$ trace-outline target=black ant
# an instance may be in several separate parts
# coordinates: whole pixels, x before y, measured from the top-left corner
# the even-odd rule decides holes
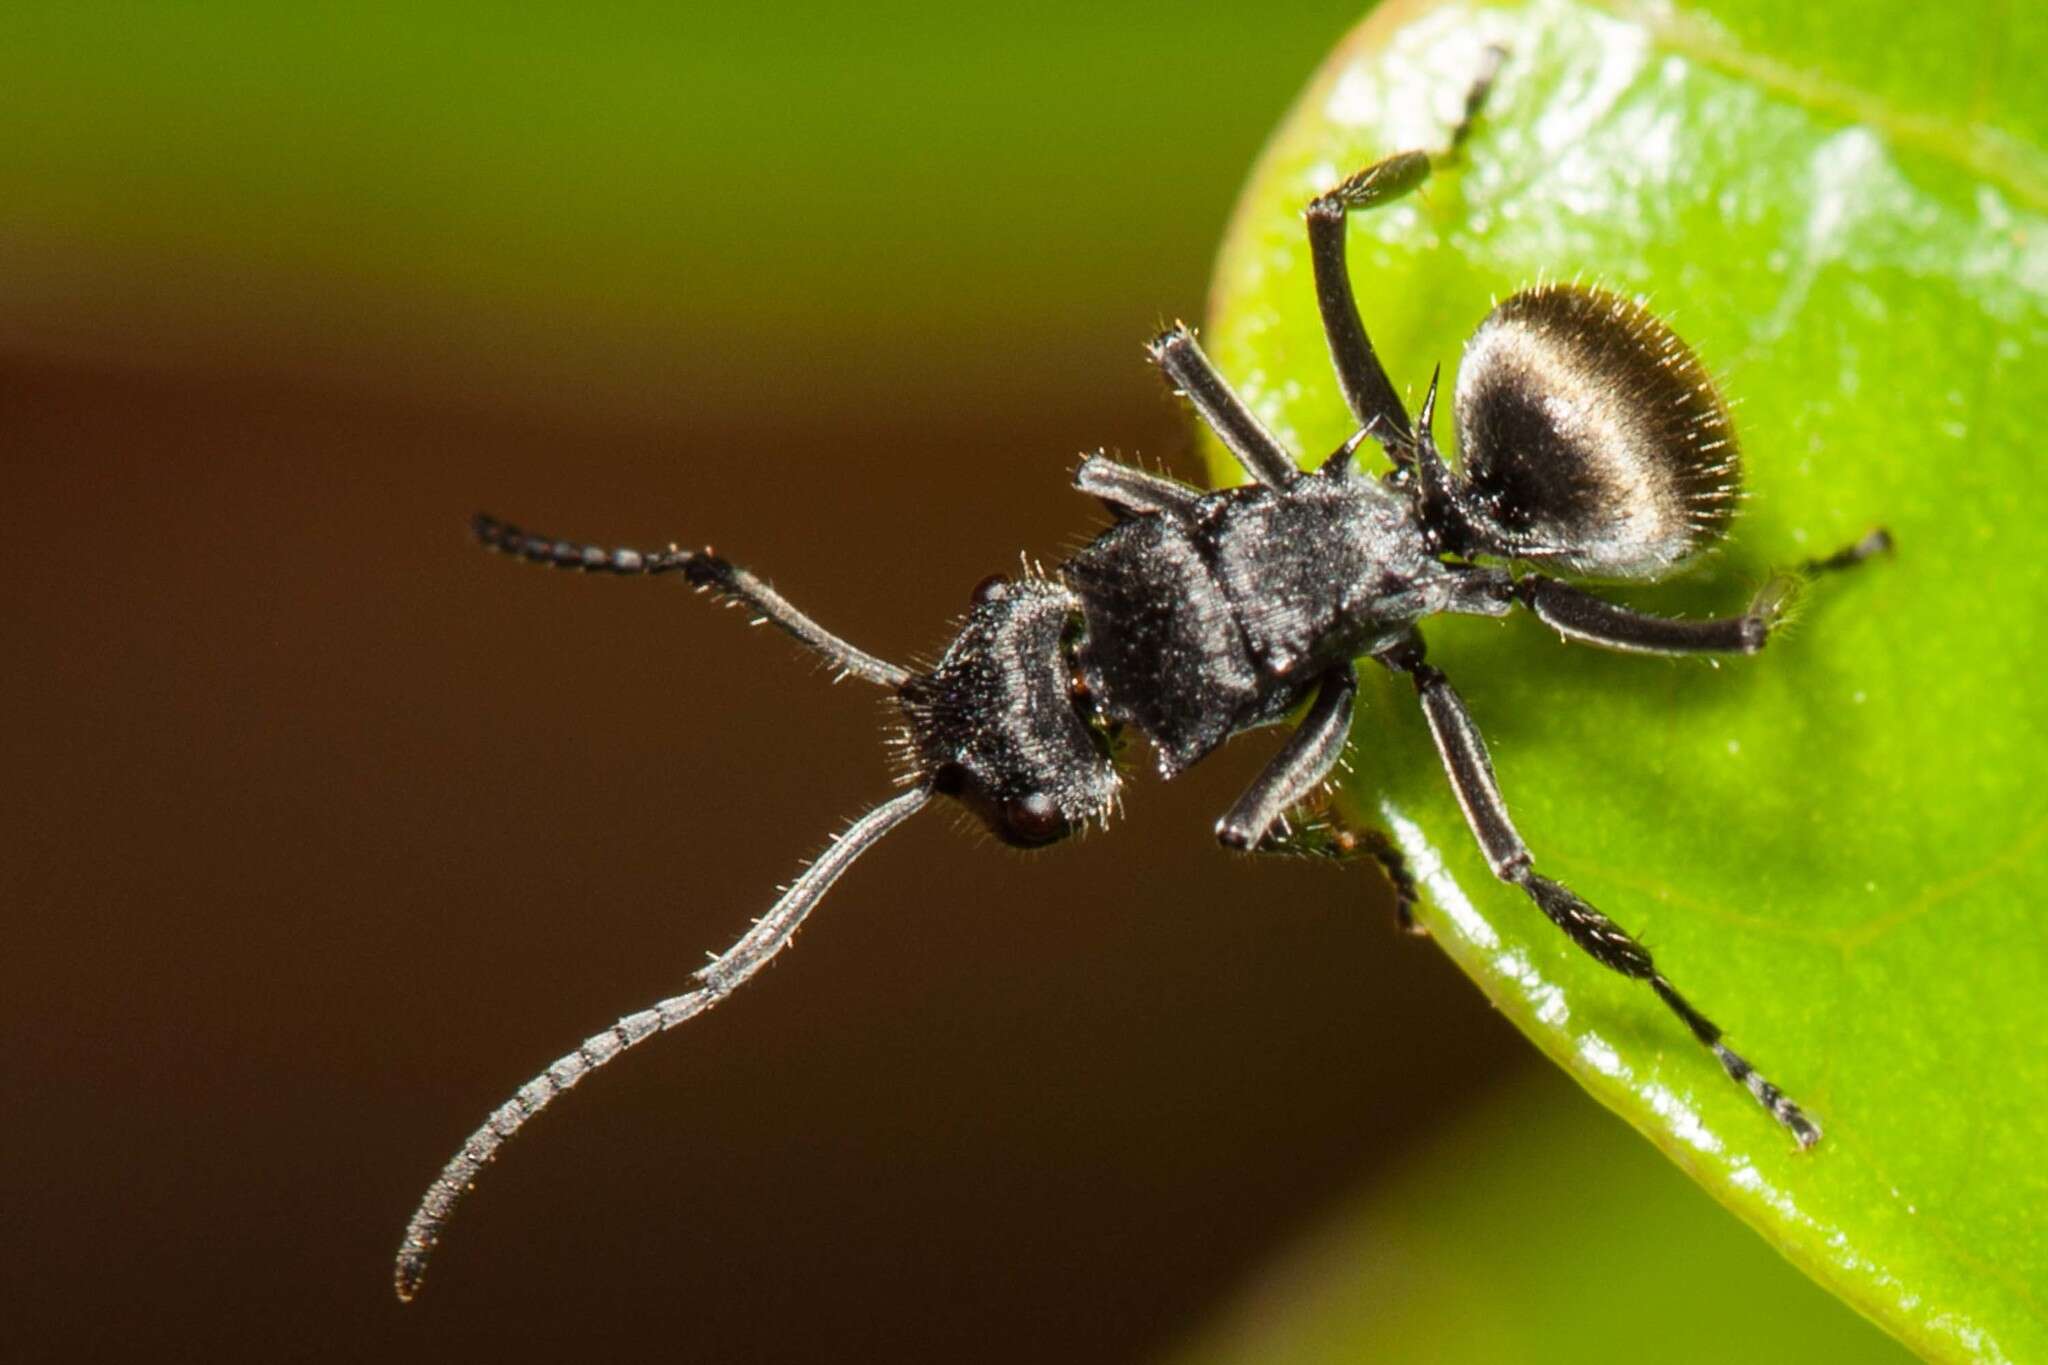
[[[413,1298],[449,1216],[502,1143],[557,1097],[627,1049],[719,1003],[777,954],[840,875],[876,841],[939,795],[960,803],[1006,844],[1035,849],[1108,819],[1123,783],[1112,753],[1126,727],[1149,736],[1162,777],[1173,778],[1236,734],[1308,709],[1270,764],[1216,824],[1220,843],[1244,851],[1290,847],[1285,816],[1325,783],[1349,736],[1360,655],[1411,679],[1452,787],[1494,875],[1521,890],[1596,962],[1647,985],[1804,1149],[1821,1138],[1812,1118],[1722,1041],[1721,1030],[1682,996],[1634,938],[1564,885],[1540,875],[1512,822],[1477,724],[1443,674],[1427,662],[1417,622],[1441,612],[1501,616],[1520,604],[1567,638],[1632,653],[1753,654],[1764,646],[1797,580],[1774,579],[1740,616],[1688,621],[1633,611],[1541,572],[1518,573],[1475,560],[1521,562],[1595,579],[1656,581],[1724,535],[1738,503],[1739,457],[1727,409],[1694,353],[1641,305],[1591,288],[1553,284],[1522,291],[1494,307],[1466,346],[1453,397],[1461,464],[1450,468],[1434,442],[1435,375],[1413,423],[1361,325],[1346,266],[1347,215],[1403,197],[1460,148],[1491,83],[1497,55],[1472,89],[1446,151],[1389,156],[1311,202],[1306,217],[1318,303],[1336,374],[1359,431],[1312,472],[1304,472],[1229,387],[1182,325],[1155,338],[1148,354],[1255,481],[1212,493],[1096,455],[1083,460],[1073,482],[1105,503],[1116,521],[1049,576],[991,577],[976,588],[964,623],[934,667],[918,673],[873,657],[821,628],[756,576],[709,551],[606,549],[536,536],[484,516],[474,526],[484,546],[542,564],[621,575],[675,574],[776,624],[838,670],[893,690],[900,705],[901,792],[855,821],[735,944],[695,973],[695,988],[623,1018],[550,1065],[490,1116],[443,1169],[412,1218],[396,1260],[397,1295]],[[1881,529],[1806,570],[1845,569],[1891,546]],[[1393,468],[1374,478],[1354,458],[1367,436],[1384,448]],[[1330,845],[1341,853],[1372,846],[1353,835]]]

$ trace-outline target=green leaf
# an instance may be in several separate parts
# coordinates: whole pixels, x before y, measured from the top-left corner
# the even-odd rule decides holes
[[[1820,24],[1760,2],[1623,12],[1543,0],[1523,6],[1391,6],[1340,46],[1275,138],[1245,193],[1217,274],[1209,350],[1275,432],[1311,460],[1350,434],[1317,324],[1300,208],[1344,174],[1399,148],[1440,146],[1488,43],[1511,53],[1462,167],[1351,225],[1352,271],[1368,326],[1395,380],[1413,391],[1498,297],[1540,277],[1583,276],[1650,299],[1724,380],[1744,442],[1749,501],[1724,551],[1679,582],[1622,593],[1636,604],[1692,614],[1733,610],[1773,571],[1888,524],[1899,554],[1813,586],[1800,621],[1759,657],[1715,664],[1622,656],[1562,643],[1532,619],[1432,621],[1430,647],[1488,734],[1504,790],[1539,863],[1645,939],[1670,977],[1826,1127],[1820,1147],[1803,1154],[1649,995],[1579,955],[1520,894],[1491,880],[1450,795],[1409,690],[1367,669],[1348,801],[1393,834],[1425,884],[1424,924],[1521,1029],[1806,1271],[1923,1353],[1943,1358],[2048,1359],[2048,1058],[2048,790],[2041,781],[2048,719],[2036,626],[2048,613],[2048,570],[2035,446],[2048,420],[2048,159],[2041,155],[2043,20],[1988,6],[1859,5]]]
[[[1897,1365],[1908,1352],[1805,1279],[1694,1192],[1680,1175],[1573,1093],[1562,1077],[1534,1070],[1463,1116],[1430,1147],[1266,1270],[1201,1335],[1179,1365],[1308,1365],[1369,1360],[1581,1365],[1586,1362],[1653,1360],[1660,1365],[1723,1365],[1729,1361],[1814,1361],[1837,1365]]]

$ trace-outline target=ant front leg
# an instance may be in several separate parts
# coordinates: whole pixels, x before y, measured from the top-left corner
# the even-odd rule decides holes
[[[1409,151],[1390,156],[1364,169],[1310,203],[1305,213],[1318,306],[1334,369],[1345,401],[1361,426],[1382,436],[1396,462],[1405,463],[1414,438],[1408,414],[1365,330],[1350,281],[1347,256],[1348,214],[1396,201],[1422,184],[1437,164],[1448,161],[1461,150],[1506,56],[1502,48],[1488,47],[1486,64],[1467,92],[1463,113],[1444,150],[1436,153]]]
[[[1756,653],[1763,648],[1774,628],[1780,623],[1799,581],[1783,575],[1766,584],[1742,615],[1689,621],[1629,609],[1557,580],[1531,574],[1513,582],[1512,597],[1566,638],[1620,651],[1672,655],[1700,653]],[[1846,570],[1894,547],[1888,531],[1878,527],[1856,542],[1827,557],[1807,561],[1801,571],[1810,575]]]
[[[1167,476],[1115,461],[1104,454],[1099,453],[1085,458],[1073,475],[1074,488],[1104,501],[1120,518],[1169,512],[1192,516],[1203,492]]]
[[[1690,1004],[1657,969],[1647,948],[1567,887],[1533,872],[1533,856],[1513,826],[1483,739],[1466,706],[1440,671],[1426,663],[1422,639],[1412,636],[1375,657],[1391,670],[1409,675],[1414,684],[1451,786],[1494,876],[1523,890],[1545,915],[1600,964],[1628,978],[1644,981],[1704,1046],[1712,1050],[1730,1077],[1740,1084],[1807,1149],[1820,1140],[1820,1129],[1789,1097],[1722,1042],[1722,1030]]]

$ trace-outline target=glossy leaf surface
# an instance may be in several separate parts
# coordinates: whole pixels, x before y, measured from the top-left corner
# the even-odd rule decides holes
[[[1429,930],[1533,1040],[1807,1271],[1926,1355],[2029,1360],[2048,1355],[2048,1171],[2048,998],[2048,798],[2039,623],[2048,612],[2037,446],[2048,408],[2048,162],[2039,151],[2043,97],[2023,55],[2045,47],[2011,11],[1864,5],[1829,27],[1750,3],[1636,13],[1543,0],[1526,6],[1391,6],[1354,34],[1315,79],[1253,176],[1219,266],[1208,348],[1266,421],[1308,461],[1350,434],[1316,321],[1300,208],[1343,175],[1397,149],[1440,145],[1488,43],[1511,53],[1464,166],[1351,225],[1352,272],[1368,327],[1398,385],[1414,396],[1496,298],[1541,277],[1584,277],[1650,300],[1725,382],[1744,444],[1749,500],[1724,550],[1681,581],[1618,594],[1640,606],[1695,615],[1735,610],[1770,573],[1888,524],[1899,554],[1813,586],[1798,622],[1759,657],[1720,664],[1628,657],[1562,643],[1532,619],[1434,621],[1429,645],[1487,732],[1504,789],[1539,864],[1636,932],[1735,1045],[1818,1116],[1827,1140],[1804,1155],[1641,988],[1605,974],[1485,870],[1444,781],[1410,691],[1365,668],[1348,801],[1400,843],[1425,887]]]
[[[1729,1361],[1825,1361],[1832,1365],[1895,1365],[1913,1358],[1905,1348],[1798,1273],[1708,1201],[1649,1149],[1570,1089],[1564,1077],[1536,1067],[1466,1113],[1389,1180],[1376,1183],[1259,1276],[1203,1332],[1179,1365],[1345,1365],[1362,1360],[1429,1361],[1437,1365],[1582,1365],[1586,1362],[1654,1360],[1661,1365],[1723,1365]]]

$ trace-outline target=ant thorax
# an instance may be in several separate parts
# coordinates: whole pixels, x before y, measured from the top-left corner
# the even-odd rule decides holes
[[[1131,514],[1080,551],[1059,570],[1079,600],[1086,629],[1079,649],[1084,678],[1111,720],[1136,727],[1152,740],[1162,776],[1176,776],[1235,733],[1275,721],[1299,703],[1327,669],[1385,649],[1423,617],[1451,610],[1503,615],[1510,607],[1504,574],[1445,562],[1432,554],[1409,494],[1361,471],[1348,449],[1280,489],[1256,484],[1205,495],[1186,504]]]

